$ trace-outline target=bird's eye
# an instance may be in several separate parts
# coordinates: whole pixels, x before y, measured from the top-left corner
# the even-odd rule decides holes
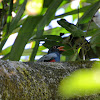
[[[56,49],[56,46],[53,46],[54,49]]]

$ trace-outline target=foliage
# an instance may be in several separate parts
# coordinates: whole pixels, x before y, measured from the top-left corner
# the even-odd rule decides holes
[[[62,80],[59,86],[59,90],[58,88],[60,95],[61,95],[66,98],[72,98],[86,96],[98,94],[100,93],[100,81],[99,77],[100,69],[100,62],[95,62],[92,67],[91,69],[79,69],[71,73],[71,75],[67,77]]]
[[[70,98],[77,98],[79,99],[81,97],[87,97],[87,99],[85,98],[82,100],[88,100],[86,99],[94,100],[99,100],[100,98],[100,78],[99,80],[100,72],[100,62],[97,61],[92,64],[92,68],[89,68],[89,64],[85,69],[85,67],[82,69],[78,69],[73,72],[68,76],[63,79],[60,83],[58,89],[59,94],[63,97],[68,99],[69,100],[74,100]],[[91,99],[90,98],[91,96]]]
[[[99,58],[100,54],[99,52],[100,46],[100,39],[99,41],[100,35],[99,36],[100,30],[96,23],[93,20],[95,14],[98,10],[100,7],[100,1],[98,0],[81,0],[80,3],[80,8],[78,9],[72,9],[71,6],[72,1],[70,0],[37,0],[30,0],[32,1],[24,0],[1,0],[0,3],[0,31],[2,35],[0,46],[0,55],[3,55],[2,59],[6,59],[13,60],[17,61],[20,60],[21,56],[29,56],[29,59],[27,60],[34,61],[37,54],[38,55],[42,55],[45,53],[41,52],[41,51],[45,49],[45,47],[50,47],[53,45],[64,45],[66,50],[63,54],[61,61],[65,61],[65,56],[67,61],[84,60],[88,60],[92,58]],[[14,34],[18,32],[18,35],[13,45],[10,46],[5,49],[3,49],[3,47],[8,39],[10,35]],[[63,19],[70,14],[73,18],[73,21],[79,17],[78,24],[74,25],[65,20],[62,20]],[[49,25],[50,22],[55,19],[56,19],[58,24],[62,27],[53,27]],[[55,15],[56,11],[57,11],[61,8],[63,8],[65,12],[63,14]],[[60,33],[64,33],[66,34],[70,33],[71,35],[65,38],[61,38]],[[30,4],[36,5],[40,4],[39,9],[41,10],[36,10],[37,8],[38,6],[34,7]],[[30,48],[25,49],[26,44],[31,44]],[[41,46],[39,46],[40,41],[45,41],[45,43]],[[91,36],[91,38],[89,42],[85,38],[89,36]],[[48,30],[44,30],[47,25],[49,28]],[[12,12],[16,14],[14,18]],[[63,18],[60,20],[57,18]],[[28,3],[29,4],[31,5],[29,7]],[[28,17],[26,16],[28,13]]]

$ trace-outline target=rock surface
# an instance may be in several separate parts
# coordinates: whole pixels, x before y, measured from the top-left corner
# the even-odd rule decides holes
[[[91,68],[93,62],[75,62],[57,63],[49,63],[43,62],[39,63],[27,62],[24,63],[16,61],[6,61],[0,60],[0,100],[63,100],[63,98],[59,95],[57,90],[59,85],[59,83],[64,77],[68,76],[74,71],[81,68]],[[80,99],[76,99],[74,100],[78,100]],[[81,99],[84,100],[86,99]]]

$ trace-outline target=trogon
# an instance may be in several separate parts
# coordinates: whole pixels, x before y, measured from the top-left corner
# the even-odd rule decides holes
[[[65,52],[64,47],[65,46],[54,46],[49,49],[47,54],[40,58],[37,62],[60,62],[60,55],[64,50]]]

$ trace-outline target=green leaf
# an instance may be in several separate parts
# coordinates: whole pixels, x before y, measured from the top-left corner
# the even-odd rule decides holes
[[[20,8],[16,15],[17,16],[13,18],[10,24],[8,22],[7,28],[7,32],[3,37],[2,41],[0,45],[0,52],[5,43],[7,39],[17,25],[17,24],[21,17],[25,9],[25,7],[27,0],[25,0],[21,7]],[[10,12],[9,11],[9,13],[10,13]]]
[[[64,40],[60,37],[62,36],[52,35],[44,35],[38,38],[38,37],[33,38],[33,40],[38,40],[43,41],[47,40],[56,41],[60,41]]]
[[[79,20],[79,22],[77,23],[82,24],[87,23],[92,19],[94,15],[100,7],[100,1],[97,2],[90,7]]]
[[[86,37],[91,36],[93,36],[93,38],[95,34],[99,34],[100,32],[100,28],[96,29],[95,28],[90,30],[89,30],[87,34],[86,33]]]
[[[88,29],[88,30],[97,29],[98,27],[95,22],[91,21],[90,23],[80,24],[79,23],[79,28],[82,30],[87,30]],[[87,28],[89,27],[89,29]]]
[[[49,8],[48,8],[46,13],[43,18],[40,22],[37,29],[38,29],[36,36],[39,37],[41,37],[43,34],[44,28],[46,24],[47,24],[52,20],[57,9],[63,0],[55,0],[50,4]]]
[[[44,34],[47,35],[49,34],[54,35],[60,35],[60,33],[70,33],[66,31],[67,30],[62,27],[57,27],[55,28],[54,28],[44,31]]]
[[[55,16],[55,19],[58,18],[64,17],[68,15],[78,14],[78,10],[73,10],[71,11],[57,16]],[[79,13],[84,12],[89,8],[92,6],[90,5],[88,6],[86,6],[79,9]]]
[[[25,49],[22,55],[23,56],[29,56],[31,54],[32,50],[32,48],[28,49]]]
[[[42,52],[42,50],[48,49],[46,48],[42,45],[43,46],[39,46],[37,54],[37,56],[44,55],[46,54],[46,52]]]
[[[11,52],[9,58],[10,60],[17,61],[19,60],[23,52],[25,46],[29,39],[32,35],[32,33],[34,29],[38,23],[41,18],[41,16],[35,16],[37,17],[31,16],[29,16],[25,21],[22,26],[22,27],[19,31],[19,33],[17,37],[13,46],[12,47]]]
[[[75,54],[74,52],[72,56],[70,59],[70,61],[76,61],[77,58],[79,54],[81,47],[77,50],[74,50]],[[79,49],[79,53],[78,51]]]
[[[80,37],[85,35],[85,33],[80,29],[76,27],[78,26],[75,26],[75,25],[68,22],[64,19],[60,19],[62,20],[57,21],[59,25],[60,25],[64,28],[71,33],[73,33],[71,34],[75,37]]]
[[[44,41],[46,42],[42,45],[45,46],[47,48],[51,48],[53,46],[57,45],[62,46],[63,44],[59,42],[47,40]]]
[[[74,54],[74,50],[68,45],[64,45],[64,49],[67,50],[62,53],[64,56],[70,56]]]
[[[10,46],[5,49],[1,51],[3,52],[0,52],[0,55],[5,55],[9,53],[11,49],[12,46]]]
[[[37,30],[36,36],[39,37],[41,37],[43,34],[45,25],[49,23],[53,18],[56,11],[59,6],[63,1],[64,0],[53,0],[51,4],[49,6],[43,18],[38,25]],[[34,61],[34,59],[36,55],[39,45],[39,41],[36,41],[36,44],[33,50],[32,54],[30,58],[30,61]]]
[[[92,46],[92,47],[96,46],[100,47],[100,29],[98,29],[94,35],[92,37],[90,42]]]
[[[49,1],[44,0],[43,8],[44,7],[45,8],[49,6],[53,0],[47,0]]]
[[[27,3],[27,0],[24,0],[24,2],[18,11],[16,15],[12,20],[10,26],[9,33],[10,33],[16,28],[17,24],[21,18],[21,17],[24,12],[26,3]]]
[[[98,74],[96,74],[100,72],[100,62],[95,62],[97,63],[94,63],[91,69],[85,68],[78,69],[70,74],[70,75],[63,79],[60,83],[58,88],[58,92],[60,96],[61,96],[66,100],[72,100],[74,98],[75,98],[74,100],[77,98],[80,98],[82,100],[82,99],[83,98],[89,98],[90,96],[95,94],[95,95],[99,94],[100,90],[100,85],[99,83],[100,79]],[[94,97],[94,100],[99,100],[100,98]],[[96,77],[95,79],[93,78]],[[83,97],[82,98],[81,98],[80,97]],[[93,100],[93,98],[91,99]]]
[[[9,12],[8,15],[7,20],[7,24],[6,28],[7,26],[6,32],[2,33],[5,34],[3,41],[2,39],[1,41],[0,48],[0,53],[2,49],[2,48],[4,45],[7,39],[8,31],[9,33],[11,19],[11,15],[13,8],[13,0],[10,0]]]
[[[43,2],[45,0],[28,0],[25,8],[26,10],[26,14],[31,16],[35,16],[40,14],[42,10]]]
[[[22,56],[30,56],[33,50],[33,48],[29,48],[31,49],[24,49]],[[47,49],[43,46],[39,46],[38,52],[37,55],[43,55],[45,53],[41,52],[41,51],[45,49]],[[34,41],[34,43],[35,43],[35,42]]]
[[[85,2],[90,3],[94,3],[100,0],[82,0],[80,1],[81,3]]]
[[[13,0],[10,0],[10,2],[9,13],[7,19],[7,27],[6,34],[8,34],[10,27],[11,17],[12,13],[11,15],[13,8]]]

